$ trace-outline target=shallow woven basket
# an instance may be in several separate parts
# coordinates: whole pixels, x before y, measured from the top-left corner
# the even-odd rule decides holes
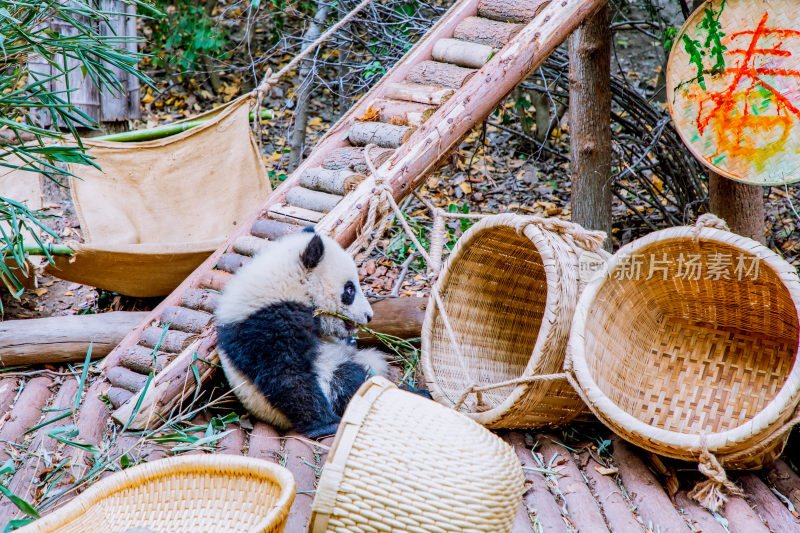
[[[464,233],[453,250],[436,284],[457,344],[453,344],[434,297],[429,303],[422,329],[422,366],[426,382],[434,399],[447,406],[459,408],[474,420],[491,428],[515,428],[562,424],[587,411],[584,404],[562,374],[564,357],[574,308],[579,294],[579,258],[586,248],[597,250],[604,237],[600,232],[588,232],[579,226],[558,220],[511,215],[496,215],[481,220]],[[511,382],[505,386],[468,394],[462,404],[463,396],[473,384],[483,387],[504,382]],[[548,229],[553,224],[562,232]],[[555,379],[533,380],[548,376]]]
[[[499,438],[461,414],[414,394],[402,391],[383,378],[375,377],[364,384],[351,401],[344,415],[318,484],[309,532],[363,533],[381,531],[414,532],[485,532],[498,533],[509,532],[524,489],[521,466],[513,450]]]
[[[773,252],[755,241],[722,230],[705,227],[678,227],[655,232],[620,249],[608,263],[608,272],[585,287],[577,306],[569,344],[567,367],[572,369],[580,393],[596,416],[624,439],[653,452],[684,460],[697,460],[704,446],[727,468],[757,468],[774,460],[782,450],[800,395],[800,366],[797,362],[800,297],[800,282],[794,269]],[[689,264],[701,265],[699,280]],[[757,263],[758,272],[744,270]]]
[[[283,531],[295,493],[295,482],[290,472],[281,466],[261,460],[229,455],[196,455],[163,459],[124,470],[98,482],[66,505],[53,513],[17,531],[27,533],[60,532],[88,532],[119,533],[135,528],[149,529],[155,533],[208,532],[214,531],[279,533]]]

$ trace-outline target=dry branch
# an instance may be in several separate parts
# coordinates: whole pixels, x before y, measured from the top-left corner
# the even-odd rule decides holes
[[[5,366],[73,361],[84,361],[90,344],[92,345],[92,358],[97,358],[107,355],[124,337],[133,328],[146,316],[147,312],[126,312],[118,311],[99,314],[65,316],[0,322],[0,365]]]
[[[424,320],[427,297],[399,297],[397,298],[384,298],[371,303],[374,314],[369,326],[374,331],[405,339],[421,337],[421,325]],[[361,333],[358,339],[360,343],[369,344],[378,344],[378,339],[366,333]]]
[[[244,235],[237,238],[232,247],[234,252],[241,255],[251,257],[267,245],[269,240],[251,235]]]

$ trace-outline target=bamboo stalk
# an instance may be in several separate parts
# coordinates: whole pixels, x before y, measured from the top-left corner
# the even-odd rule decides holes
[[[160,125],[152,128],[139,130],[135,130],[102,136],[93,137],[92,140],[121,142],[144,141],[157,139],[176,134],[206,123],[209,119],[200,119],[181,123]],[[263,109],[261,112],[261,119],[272,119],[274,115],[272,109]],[[252,111],[248,117],[252,121],[254,117]]]
[[[43,247],[36,244],[23,244],[23,251],[28,255],[42,255],[63,256],[70,256],[76,252],[67,245],[59,244],[47,244]]]

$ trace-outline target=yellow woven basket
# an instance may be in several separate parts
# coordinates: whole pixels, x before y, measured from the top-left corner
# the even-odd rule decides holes
[[[603,232],[589,232],[577,225],[559,220],[513,215],[497,215],[482,219],[467,231],[457,243],[435,285],[446,313],[442,313],[435,297],[429,302],[422,330],[422,366],[426,382],[434,399],[445,405],[459,409],[476,421],[490,428],[515,428],[562,424],[585,412],[586,408],[563,374],[563,363],[573,312],[579,294],[579,258],[589,250],[597,251],[604,238]]]
[[[800,286],[796,271],[777,255],[758,242],[700,223],[695,227],[678,227],[655,232],[620,249],[608,263],[608,272],[585,287],[576,309],[568,351],[567,367],[572,369],[578,390],[596,416],[618,434],[637,445],[660,454],[684,460],[698,460],[702,451],[713,454],[725,468],[757,468],[775,459],[781,451],[789,429],[797,419],[794,412],[800,398],[800,366],[797,362]]]
[[[279,533],[283,531],[290,508],[295,496],[295,482],[290,472],[281,466],[261,460],[229,455],[195,455],[164,459],[130,468],[100,481],[57,511],[17,531],[24,533],[71,532],[87,533],[91,532],[120,533],[130,529],[141,528],[157,533],[190,533],[219,531]]]
[[[385,379],[376,377],[364,384],[351,401],[344,415],[318,484],[310,525],[309,532],[363,533],[381,531],[412,532],[485,532],[497,533],[510,532],[523,490],[523,478],[520,464],[513,450],[499,438],[461,414],[416,395],[400,390]]]

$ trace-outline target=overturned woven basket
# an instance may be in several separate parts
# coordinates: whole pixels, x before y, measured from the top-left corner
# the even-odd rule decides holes
[[[484,218],[469,229],[457,243],[435,285],[439,298],[431,298],[422,329],[422,366],[426,382],[434,399],[450,407],[460,409],[474,420],[491,428],[515,428],[562,424],[585,412],[585,406],[562,372],[564,356],[574,308],[579,294],[579,260],[587,250],[597,251],[604,238],[604,233],[587,231],[577,225],[559,220],[513,215],[497,215]]]
[[[308,532],[362,533],[380,531],[417,532],[476,532],[499,533],[510,532],[523,490],[523,478],[520,463],[511,448],[496,436],[464,416],[424,398],[401,390],[382,378],[373,378],[362,386],[348,405],[319,481]]]
[[[287,469],[263,460],[227,455],[196,455],[164,459],[130,468],[100,481],[57,511],[17,531],[26,533],[71,532],[81,533],[96,532],[116,533],[138,528],[156,533],[189,533],[207,531],[279,533],[283,531],[295,493],[295,481]]]
[[[580,393],[594,413],[613,430],[631,442],[656,453],[684,460],[694,460],[712,453],[725,468],[757,468],[775,459],[784,445],[800,395],[800,365],[797,361],[800,299],[800,282],[794,268],[758,242],[718,229],[704,226],[711,216],[694,227],[679,227],[658,231],[621,248],[608,263],[608,273],[586,286],[576,310],[569,346],[567,366],[571,366]]]

